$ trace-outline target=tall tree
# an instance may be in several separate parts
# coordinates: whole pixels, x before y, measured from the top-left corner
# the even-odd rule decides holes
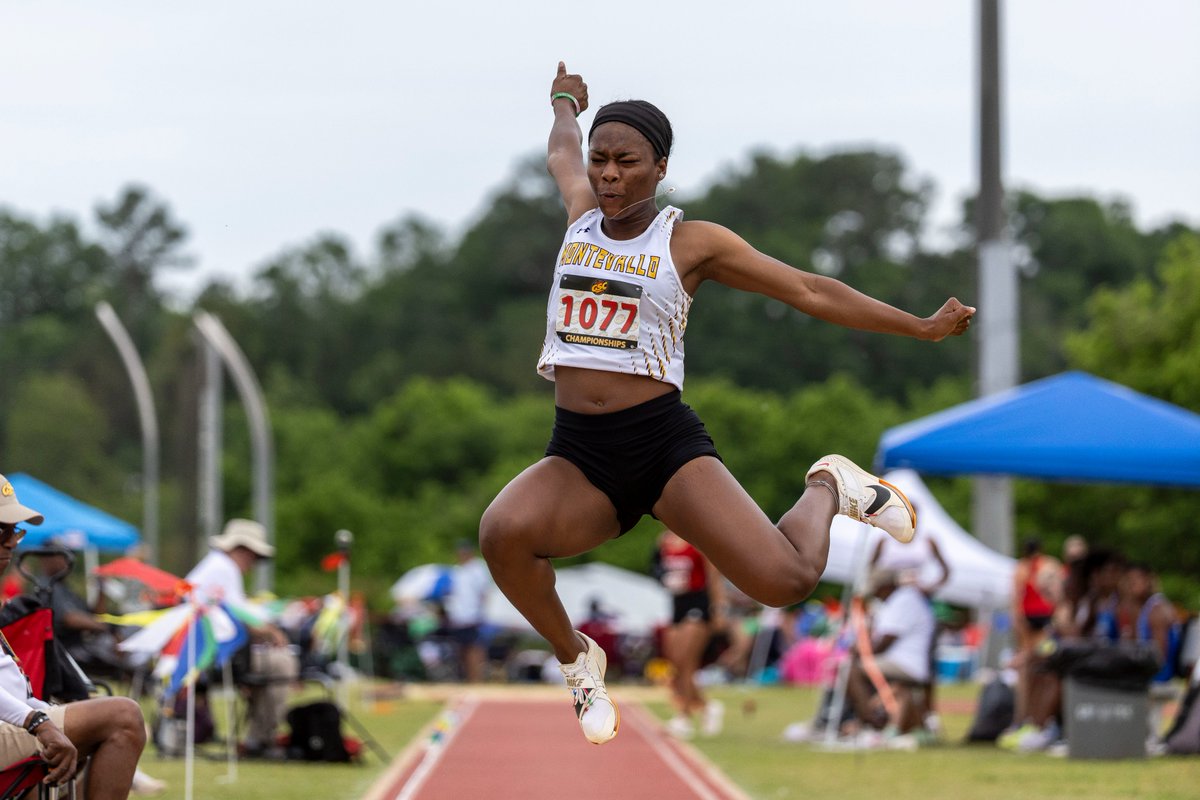
[[[135,340],[144,347],[159,334],[161,298],[154,281],[162,270],[190,268],[194,263],[192,258],[181,251],[187,237],[187,229],[176,220],[168,205],[145,186],[131,185],[123,189],[113,203],[99,203],[95,209],[101,243],[111,256],[115,269],[112,304]]]

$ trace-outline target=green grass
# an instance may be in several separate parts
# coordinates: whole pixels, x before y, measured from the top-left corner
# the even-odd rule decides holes
[[[1145,798],[1156,800],[1192,800],[1200,795],[1200,766],[1195,759],[1182,758],[1123,761],[1088,761],[1004,752],[993,746],[960,744],[972,720],[969,712],[942,714],[946,730],[943,744],[910,752],[888,751],[823,752],[809,745],[784,742],[780,736],[788,724],[812,719],[818,697],[816,690],[778,687],[722,688],[709,693],[727,703],[726,728],[719,737],[695,740],[694,745],[754,799],[819,798],[886,800],[1023,800],[1027,798],[1110,800]],[[939,689],[948,706],[974,699],[979,689],[973,686],[953,686]],[[651,710],[663,719],[671,713],[666,702],[651,704]]]
[[[720,687],[709,692],[727,705],[726,726],[720,737],[697,739],[693,744],[755,800],[859,800],[1023,800],[1030,798],[1098,800],[1191,800],[1200,796],[1200,765],[1195,758],[1166,758],[1132,761],[1084,761],[1003,752],[990,745],[960,745],[971,720],[970,712],[943,713],[945,743],[911,752],[878,751],[824,752],[807,745],[784,742],[780,736],[787,724],[812,718],[818,696],[816,690],[786,687]],[[201,759],[196,761],[194,797],[213,800],[359,800],[387,767],[369,751],[362,764],[324,764],[239,762],[237,783],[225,782],[226,762]],[[376,701],[352,694],[351,711],[389,755],[396,757],[441,708],[441,702],[415,694]],[[163,800],[181,800],[184,796],[184,760],[157,758],[151,745],[142,761],[145,771],[170,783]],[[977,696],[977,686],[952,686],[939,689],[945,707],[964,707]],[[670,714],[665,691],[648,705],[661,719]],[[226,729],[217,707],[219,731]]]
[[[273,763],[258,761],[240,761],[237,765],[237,781],[228,781],[228,765],[217,751],[209,748],[211,758],[195,759],[193,795],[198,800],[277,800],[285,797],[289,800],[359,800],[389,766],[367,748],[359,764],[313,764],[298,762]],[[395,697],[377,700],[353,691],[348,705],[354,717],[392,758],[396,757],[441,708],[441,701]],[[185,796],[185,761],[181,758],[159,758],[152,743],[148,745],[141,762],[142,770],[168,782],[168,789],[159,797],[165,800],[182,800]],[[227,731],[221,702],[217,702],[215,712],[218,732]],[[291,698],[290,704],[302,703],[306,699],[317,699],[319,693],[310,698],[303,695]],[[345,734],[358,737],[353,727],[346,723]],[[397,694],[394,688],[386,687],[379,694]],[[151,719],[151,710],[146,708],[147,720]]]

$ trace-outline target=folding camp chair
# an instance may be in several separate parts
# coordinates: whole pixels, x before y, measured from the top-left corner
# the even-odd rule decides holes
[[[60,797],[62,791],[66,790],[66,796],[72,800],[76,797],[75,784],[73,779],[61,787],[52,787],[42,782],[47,773],[47,763],[37,756],[32,756],[15,763],[0,771],[0,800],[17,800],[26,796],[36,787],[38,800],[51,800]]]
[[[35,593],[16,596],[0,609],[0,627],[22,660],[22,667],[30,679],[35,697],[67,702],[85,699],[101,691],[111,696],[112,688],[88,677],[65,648],[54,639],[53,616],[51,597],[54,584],[63,579],[73,569],[74,559],[72,554],[59,548],[35,548],[18,552],[14,561],[14,568],[32,584]],[[66,554],[67,565],[61,572],[47,576],[36,576],[25,569],[24,562],[28,557],[48,554]]]
[[[52,584],[39,580],[22,569],[21,563],[25,557],[42,551],[31,550],[18,553],[15,567],[36,586],[38,596],[22,595],[13,598],[0,609],[0,630],[15,654],[28,679],[34,696],[44,700],[50,698],[64,702],[85,699],[96,691],[97,685],[91,682],[66,651],[55,641],[53,633],[53,612],[49,605],[49,591]],[[0,771],[0,800],[14,800],[25,796],[36,786],[39,798],[58,798],[65,789],[67,797],[75,798],[75,782],[74,777],[62,787],[51,787],[41,782],[47,774],[47,765],[39,756],[33,756],[17,762]],[[62,578],[69,570],[74,560],[68,555],[68,567],[61,575],[49,576],[49,582]]]

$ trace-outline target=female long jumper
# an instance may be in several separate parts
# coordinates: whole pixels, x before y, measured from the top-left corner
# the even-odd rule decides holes
[[[835,454],[818,459],[809,471],[802,496],[776,524],[771,521],[726,469],[700,419],[681,399],[687,314],[698,286],[707,280],[777,299],[811,316],[846,327],[935,341],[965,332],[976,309],[951,298],[933,315],[923,319],[867,296],[834,279],[796,269],[758,251],[729,229],[707,221],[685,221],[679,208],[656,209],[655,193],[666,174],[673,135],[668,119],[650,102],[622,101],[600,107],[590,128],[586,159],[579,158],[582,135],[575,117],[588,108],[587,85],[560,62],[549,93],[554,117],[548,141],[547,163],[567,210],[567,229],[555,268],[548,304],[546,339],[537,370],[555,383],[556,420],[546,457],[517,475],[492,502],[480,522],[480,547],[499,588],[551,646],[560,663],[585,737],[598,745],[614,738],[620,714],[604,687],[605,653],[574,628],[557,594],[551,559],[580,555],[623,533],[650,513],[704,553],[722,574],[749,596],[771,607],[797,603],[812,592],[826,566],[831,518],[838,513],[872,524],[904,542],[912,537],[916,516],[903,493]]]

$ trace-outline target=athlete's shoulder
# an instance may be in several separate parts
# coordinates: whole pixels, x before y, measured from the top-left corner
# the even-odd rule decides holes
[[[700,263],[720,254],[728,254],[745,245],[745,241],[733,231],[720,224],[704,220],[687,220],[681,222],[676,226],[673,236],[673,249],[681,255],[685,254],[693,263]]]
[[[699,240],[740,240],[739,236],[727,227],[711,221],[690,219],[686,220],[681,219],[675,227],[675,236],[684,236]]]

